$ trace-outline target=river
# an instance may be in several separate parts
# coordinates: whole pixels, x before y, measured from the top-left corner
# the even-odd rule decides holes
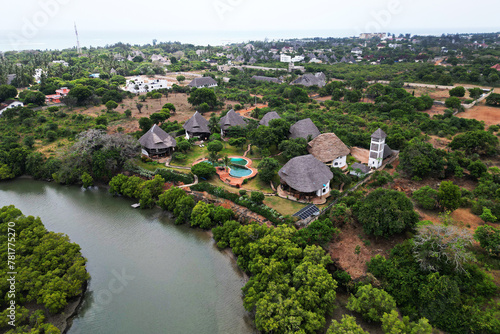
[[[0,183],[0,206],[13,204],[26,215],[39,216],[48,230],[64,233],[81,246],[83,255],[88,259],[87,268],[91,278],[82,306],[68,334],[155,333],[175,334],[254,333],[254,329],[249,315],[242,306],[241,290],[246,280],[229,253],[219,251],[208,233],[198,229],[192,229],[186,226],[176,226],[167,214],[158,209],[144,210],[130,208],[132,200],[112,197],[103,189],[86,190],[27,179],[18,179],[14,181]]]

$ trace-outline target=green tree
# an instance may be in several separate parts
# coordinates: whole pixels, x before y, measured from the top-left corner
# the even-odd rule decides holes
[[[45,94],[41,93],[43,92],[35,91],[28,91],[24,97],[23,99],[25,104],[29,104],[32,103],[40,106],[44,104],[45,102]]]
[[[216,170],[214,166],[212,164],[205,162],[201,162],[196,164],[191,167],[191,172],[201,178],[208,179],[212,176],[216,174]]]
[[[297,139],[293,139],[282,141],[279,145],[279,150],[284,153],[283,154],[283,155],[287,161],[297,156],[299,156],[307,154],[307,140],[303,138],[295,138]]]
[[[81,181],[83,185],[84,188],[87,188],[93,186],[93,179],[91,175],[86,172],[84,172],[81,177]]]
[[[428,176],[439,176],[443,174],[445,162],[443,158],[444,152],[436,149],[429,143],[424,142],[417,138],[411,139],[402,151],[400,155],[400,164],[404,172],[412,177],[415,176],[422,178]]]
[[[358,205],[356,211],[358,220],[363,226],[365,233],[376,236],[380,236],[389,237],[395,234],[400,233],[407,229],[415,227],[418,220],[418,214],[414,211],[412,202],[406,197],[404,193],[398,191],[379,188],[367,195]]]
[[[90,88],[86,86],[80,85],[76,85],[76,86],[72,88],[69,92],[67,96],[73,98],[77,99],[76,100],[77,105],[82,105],[86,104],[93,94]]]
[[[259,126],[252,134],[252,144],[257,145],[260,149],[264,149],[268,148],[277,142],[277,139],[273,130],[273,129],[267,126]]]
[[[214,211],[213,205],[208,204],[200,200],[194,207],[192,211],[190,222],[192,227],[196,226],[205,229],[209,229],[215,225],[211,218],[213,209]]]
[[[385,334],[406,334],[404,333],[413,334],[432,334],[433,329],[426,318],[421,318],[417,323],[413,322],[410,322],[409,317],[405,316],[402,321],[399,318],[399,313],[395,310],[393,310],[389,313],[384,313],[382,320],[382,329]]]
[[[159,124],[165,121],[169,118],[170,118],[170,114],[167,112],[161,111],[163,112],[152,113],[149,117],[155,124]]]
[[[396,310],[396,303],[393,297],[385,291],[381,289],[375,288],[370,284],[359,287],[355,295],[350,295],[347,307],[350,310],[360,313],[365,320],[378,322],[382,320],[384,313],[389,313],[393,310]]]
[[[474,235],[474,239],[478,241],[481,247],[483,248],[492,255],[496,256],[500,256],[500,228],[492,227],[494,226],[485,225],[483,226],[479,226],[476,230]]]
[[[192,209],[194,208],[195,204],[195,202],[193,196],[189,196],[187,195],[185,196],[181,196],[181,197],[177,202],[174,209],[173,208],[173,212],[176,217],[175,224],[183,224],[190,220],[189,219],[192,213]]]
[[[335,320],[333,320],[326,334],[369,334],[365,331],[356,323],[356,319],[352,316],[346,315],[342,315],[342,319],[340,323]]]
[[[143,133],[145,133],[152,127],[154,123],[150,118],[146,117],[141,117],[143,118],[140,118],[138,122],[139,122],[139,126],[141,129]]]
[[[256,203],[261,204],[265,198],[265,195],[263,193],[256,191],[252,191],[250,197],[252,201]]]
[[[259,177],[262,181],[267,183],[273,180],[279,168],[279,162],[275,159],[267,157],[262,159],[258,166],[258,171],[259,171],[258,175]]]
[[[491,93],[486,99],[486,104],[489,105],[496,106],[500,105],[500,94],[496,93]]]
[[[473,131],[469,131],[465,133],[456,135],[448,146],[454,150],[464,150],[468,154],[475,154],[473,153],[492,155],[497,153],[498,142],[498,138],[493,134],[488,131],[480,130]]]
[[[217,140],[213,140],[207,144],[207,150],[210,152],[218,152],[222,151],[223,147],[223,146],[222,142]]]
[[[475,179],[479,179],[483,174],[487,172],[487,167],[484,163],[479,160],[477,160],[470,163],[467,168],[469,171],[471,176],[475,178]]]
[[[497,221],[497,217],[492,214],[491,210],[485,207],[483,207],[483,211],[481,215],[480,216],[481,219],[486,222],[490,222],[493,223]]]
[[[118,103],[114,102],[116,101],[110,100],[108,101],[107,101],[105,105],[108,111],[112,111],[112,110],[117,108],[118,107]]]
[[[188,98],[188,103],[189,103],[194,106],[198,106],[202,104],[203,103],[207,103],[210,107],[212,110],[217,104],[217,97],[213,89],[207,88],[201,88],[199,89],[193,89],[190,94]]]
[[[143,104],[141,103],[136,103],[136,107],[139,113],[141,113],[142,107],[143,109]]]
[[[428,210],[432,210],[436,208],[438,204],[438,191],[434,189],[433,189],[429,186],[425,186],[415,191],[414,191],[412,196],[413,198],[418,204],[421,207]]]
[[[452,108],[457,109],[461,106],[461,102],[459,98],[454,96],[450,97],[445,100],[445,106],[448,108]]]
[[[183,189],[176,187],[172,187],[159,196],[158,204],[163,210],[167,210],[168,211],[173,212],[180,200],[186,196],[188,196],[187,195]]]
[[[453,211],[460,207],[461,201],[461,196],[460,187],[456,185],[451,181],[441,181],[438,191],[438,201],[440,206],[445,210]]]
[[[0,85],[0,102],[4,102],[6,100],[14,98],[18,95],[17,89],[14,86],[10,85]]]
[[[176,107],[171,103],[167,103],[163,105],[162,109],[168,109],[171,113],[175,113],[176,111]]]
[[[461,86],[457,86],[449,91],[450,98],[451,97],[464,97],[465,95],[465,88]]]
[[[469,97],[473,99],[478,99],[483,93],[482,89],[481,88],[473,87],[475,88],[470,88],[468,89],[469,93]]]
[[[176,79],[179,83],[183,83],[181,82],[185,81],[185,76],[181,75],[178,75],[176,78]]]

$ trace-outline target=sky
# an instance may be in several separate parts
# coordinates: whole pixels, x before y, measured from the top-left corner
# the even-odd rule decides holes
[[[74,43],[74,23],[77,24],[81,45],[93,45],[118,42],[151,43],[153,37],[159,41],[179,41],[204,45],[237,42],[255,38],[263,39],[267,37],[271,39],[297,37],[334,37],[355,36],[362,32],[381,32],[423,34],[434,34],[464,32],[500,32],[500,21],[497,14],[500,9],[500,0],[483,0],[473,4],[469,1],[431,0],[360,0],[356,1],[320,0],[297,1],[293,0],[188,0],[184,1],[132,0],[109,1],[101,0],[22,0],[9,7],[9,15],[3,15],[0,21],[0,50],[26,48],[31,45],[56,49],[57,44]]]

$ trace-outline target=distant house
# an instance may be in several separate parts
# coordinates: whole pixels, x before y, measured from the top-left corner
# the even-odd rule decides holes
[[[7,77],[7,85],[11,85],[11,84],[13,81],[17,76],[16,74],[8,74]]]
[[[197,110],[194,115],[187,121],[185,123],[183,126],[186,132],[186,139],[194,137],[198,137],[203,140],[206,140],[210,135],[209,123]]]
[[[307,149],[309,153],[313,155],[314,157],[327,165],[334,167],[341,168],[345,167],[347,164],[347,157],[350,153],[350,149],[333,133],[325,133],[318,136],[308,143]]]
[[[46,95],[45,98],[46,103],[61,103],[61,98],[63,97],[59,94],[52,94],[50,95]]]
[[[497,69],[495,70],[500,71],[500,64],[497,64],[491,67],[493,69]]]
[[[291,139],[300,138],[308,139],[309,136],[313,139],[320,135],[320,131],[312,121],[310,118],[306,118],[297,122],[290,127],[290,137]]]
[[[164,79],[145,79],[141,77],[137,77],[127,81],[124,90],[129,91],[136,94],[139,93],[146,93],[158,89],[169,88],[169,82]]]
[[[170,135],[163,130],[158,126],[154,124],[149,131],[140,138],[139,141],[143,149],[143,154],[144,154],[150,157],[158,157],[167,156],[171,154],[175,149],[176,145],[176,140]]]
[[[362,177],[369,173],[371,170],[367,165],[360,163],[356,163],[358,162],[351,164],[351,169],[350,174],[353,175],[360,177]]]
[[[309,200],[329,194],[330,190],[330,182],[333,177],[333,173],[331,172],[330,168],[317,159],[312,155],[306,155],[293,158],[286,163],[278,172],[281,182],[281,189],[289,193],[296,198],[300,200]]]
[[[227,114],[220,119],[219,124],[221,128],[221,134],[222,136],[226,135],[226,133],[229,127],[238,126],[244,127],[248,126],[244,118],[238,114],[232,109],[227,113]]]
[[[264,81],[269,82],[276,83],[280,84],[283,81],[277,78],[262,76],[253,75],[251,79],[253,79],[257,81]]]
[[[378,168],[382,166],[383,160],[393,154],[393,152],[390,148],[385,142],[387,135],[383,130],[379,128],[371,136],[371,141],[368,165],[373,168]]]
[[[0,116],[2,115],[5,110],[18,107],[22,107],[24,106],[23,102],[22,102],[15,100],[7,100],[2,103],[0,103]]]
[[[100,78],[100,73],[93,73],[88,76],[91,78]]]
[[[351,52],[352,53],[358,56],[362,55],[363,52],[361,48],[357,47],[356,47],[352,49]]]
[[[315,85],[319,86],[317,87],[322,87],[326,85],[326,76],[321,72],[319,72],[315,74],[309,73],[305,74],[292,82],[291,84],[294,85],[302,85],[308,87]]]
[[[69,65],[69,63],[63,60],[55,60],[51,62],[50,65],[59,64],[64,65],[62,66],[68,67]]]
[[[110,75],[112,76],[117,74],[117,72],[113,67],[110,71]]]
[[[204,88],[208,88],[215,87],[217,86],[217,82],[211,77],[199,77],[194,79],[189,83],[188,87]]]
[[[67,96],[70,90],[66,87],[60,87],[62,88],[55,90],[56,94],[58,94],[62,96]]]
[[[292,58],[291,56],[285,54],[281,54],[280,57],[280,62],[283,62],[290,63]]]
[[[274,119],[281,119],[281,118],[277,112],[273,111],[266,113],[261,120],[260,119],[259,125],[269,126],[269,122]]]

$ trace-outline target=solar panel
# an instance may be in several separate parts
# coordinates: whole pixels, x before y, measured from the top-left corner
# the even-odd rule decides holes
[[[314,205],[308,205],[300,210],[294,214],[292,215],[301,219],[305,219],[320,212],[319,208]]]

